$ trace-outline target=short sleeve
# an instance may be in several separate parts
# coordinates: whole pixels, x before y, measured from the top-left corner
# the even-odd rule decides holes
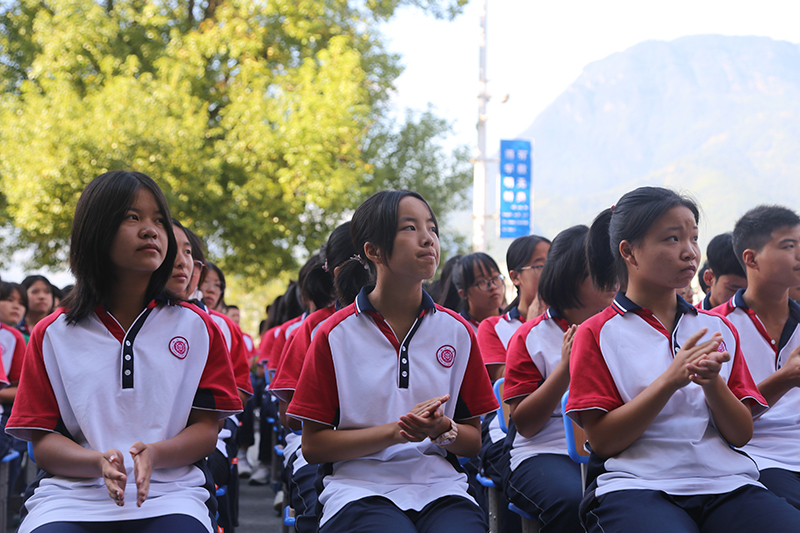
[[[455,421],[461,421],[484,415],[496,410],[499,406],[494,394],[489,376],[486,370],[479,346],[472,327],[460,317],[455,318],[461,321],[467,333],[470,337],[471,347],[469,358],[457,401],[454,417]]]
[[[741,350],[740,344],[739,333],[730,321],[725,318],[720,316],[731,331],[736,341],[736,347],[732,357],[732,366],[731,373],[728,379],[727,384],[729,388],[736,398],[742,401],[746,399],[753,400],[750,404],[752,415],[756,417],[763,413],[769,407],[768,403],[758,389],[747,366],[746,360]]]
[[[29,341],[24,359],[18,388],[11,414],[6,426],[6,433],[22,440],[32,441],[32,430],[55,432],[61,419],[60,410],[44,363],[42,346],[46,331],[46,327],[54,321],[61,314],[54,314],[41,321],[34,329]]]
[[[328,336],[329,328],[322,328],[314,337],[310,344],[292,400],[287,409],[287,414],[295,418],[309,420],[332,426],[335,426],[338,410],[340,405],[334,364]]]
[[[529,395],[539,388],[544,380],[543,376],[534,363],[527,347],[527,338],[538,321],[532,321],[520,327],[514,334],[509,342],[505,374],[504,391],[504,401],[511,399]]]
[[[295,390],[304,364],[305,358],[311,344],[311,333],[310,328],[311,322],[308,318],[303,324],[293,332],[294,334],[288,342],[276,370],[274,379],[270,385],[270,390],[278,397],[282,400],[288,401],[291,394],[289,392]]]
[[[24,337],[17,329],[9,328],[16,340],[12,361],[10,369],[4,369],[6,374],[7,380],[11,384],[19,382],[26,352],[26,346]]]
[[[238,394],[231,361],[223,335],[210,316],[198,309],[197,311],[205,322],[209,337],[209,351],[205,367],[201,377],[192,407],[197,409],[219,411],[222,418],[241,412],[243,408]]]
[[[506,349],[499,337],[496,330],[496,326],[498,322],[503,317],[491,317],[482,321],[478,327],[477,336],[477,340],[484,365],[506,364]]]
[[[608,412],[619,407],[624,403],[607,366],[599,345],[599,332],[603,322],[595,321],[600,315],[594,317],[579,327],[575,335],[570,360],[570,380],[569,399],[565,413],[579,425],[581,425],[580,411],[597,409]]]

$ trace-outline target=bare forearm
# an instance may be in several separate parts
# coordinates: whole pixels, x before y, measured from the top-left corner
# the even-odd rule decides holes
[[[480,452],[481,446],[481,438],[480,423],[478,418],[465,421],[461,423],[457,423],[458,428],[458,432],[456,440],[445,448],[456,455],[464,457],[474,457]]]
[[[546,424],[557,407],[563,394],[569,386],[569,372],[568,365],[558,365],[552,374],[532,393],[524,398],[511,400],[511,417],[519,434],[526,438],[530,438],[537,434]]]
[[[84,448],[61,434],[42,431],[36,431],[32,442],[36,463],[43,470],[54,475],[67,477],[86,478],[102,477],[102,462],[103,453]]]
[[[375,453],[395,444],[407,442],[400,434],[400,430],[397,423],[390,423],[368,428],[357,429],[335,430],[329,426],[309,421],[303,421],[302,449],[304,458],[311,464],[343,461],[354,459]]]
[[[14,401],[17,391],[17,384],[13,384],[13,385],[6,388],[0,390],[0,403],[10,403]]]
[[[584,427],[590,444],[595,452],[602,457],[611,457],[618,454],[626,449],[644,433],[664,407],[676,390],[660,377],[633,399],[629,402],[607,413],[603,413],[599,411],[588,411],[583,414]]]
[[[710,408],[717,428],[726,441],[735,447],[742,447],[751,439],[753,432],[753,422],[750,408],[737,399],[722,379],[717,376],[712,382],[704,387],[706,401]]]
[[[216,446],[218,415],[215,411],[192,410],[189,421],[189,425],[176,436],[166,440],[146,444],[151,451],[153,465],[153,469],[164,468],[174,468],[192,464],[212,454]]]
[[[773,406],[790,390],[794,387],[794,382],[780,370],[769,376],[758,385],[758,389],[767,401],[769,406]]]

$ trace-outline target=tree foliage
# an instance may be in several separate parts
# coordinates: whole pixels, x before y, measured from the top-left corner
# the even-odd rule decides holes
[[[110,169],[131,168],[153,176],[165,191],[174,215],[206,238],[211,252],[229,272],[262,279],[294,267],[297,250],[317,247],[341,215],[378,187],[406,185],[440,194],[448,177],[461,184],[458,164],[444,154],[434,141],[447,131],[447,125],[429,112],[416,121],[413,116],[398,130],[392,127],[385,112],[393,81],[399,73],[398,57],[386,51],[374,21],[386,19],[403,3],[422,7],[438,16],[453,16],[465,0],[368,0],[362,4],[340,0],[105,0],[15,0],[0,14],[0,222],[13,224],[18,247],[33,247],[35,263],[55,265],[64,261],[74,207],[81,190],[92,178]]]

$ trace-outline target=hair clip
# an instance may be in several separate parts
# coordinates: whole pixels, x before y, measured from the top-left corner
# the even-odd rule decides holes
[[[350,258],[350,260],[354,260],[358,262],[363,266],[365,270],[369,270],[369,265],[362,259],[360,255],[356,254]]]
[[[322,268],[325,272],[329,272],[329,268],[328,264],[327,259],[326,259],[322,266]]]
[[[612,205],[610,209],[610,211],[612,214],[615,206],[616,205]]]

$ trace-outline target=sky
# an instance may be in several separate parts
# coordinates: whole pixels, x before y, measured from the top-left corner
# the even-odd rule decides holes
[[[647,40],[670,40],[689,35],[707,34],[768,36],[774,39],[800,43],[800,3],[795,0],[763,0],[759,2],[732,0],[611,1],[563,0],[544,2],[532,0],[487,0],[487,36],[489,92],[492,96],[488,109],[488,152],[499,150],[499,139],[511,139],[527,128],[542,111],[579,76],[586,65]],[[455,141],[473,147],[477,146],[478,62],[481,0],[470,0],[463,13],[452,21],[438,21],[416,8],[403,8],[393,20],[382,26],[391,51],[402,54],[405,71],[396,82],[395,105],[398,111],[408,108],[424,110],[430,102],[439,114],[452,122],[456,130]],[[505,93],[509,95],[507,103],[499,103]]]
[[[670,40],[689,35],[707,34],[767,36],[800,44],[800,3],[795,0],[763,0],[759,2],[736,0],[635,0],[561,0],[546,2],[531,0],[487,0],[488,40],[487,76],[491,98],[488,108],[488,152],[497,152],[500,139],[512,139],[528,127],[541,112],[580,75],[586,65],[647,40]],[[417,8],[402,8],[393,19],[380,28],[387,40],[389,50],[401,55],[406,71],[397,79],[393,102],[399,118],[406,109],[424,110],[431,103],[439,115],[454,123],[455,134],[450,143],[476,147],[480,0],[470,0],[462,13],[452,21],[436,20]],[[71,283],[69,273],[43,270],[58,286]],[[17,265],[3,273],[10,279],[22,280],[22,269]],[[505,93],[509,95],[507,103],[499,103]]]

